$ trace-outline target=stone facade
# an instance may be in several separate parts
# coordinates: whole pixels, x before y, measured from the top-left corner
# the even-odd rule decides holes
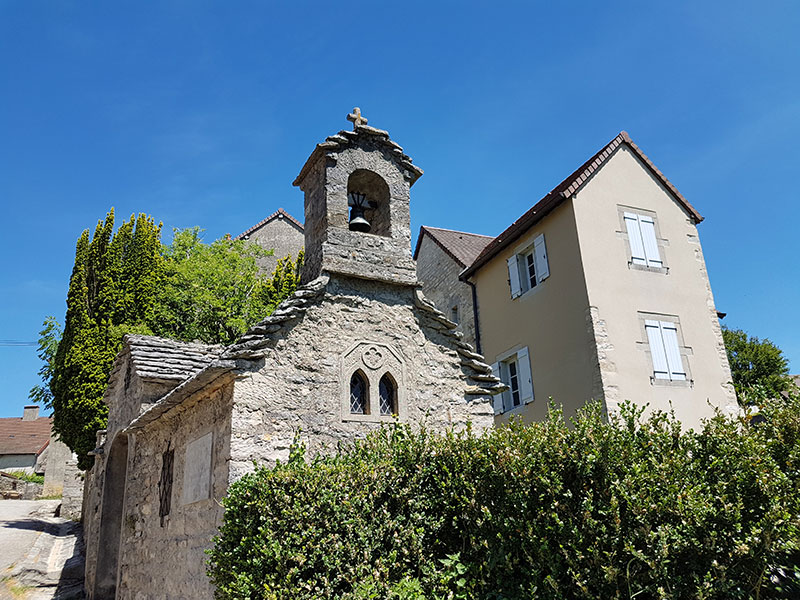
[[[317,146],[294,182],[305,193],[306,263],[302,280],[304,284],[325,272],[337,272],[357,277],[406,284],[416,284],[416,270],[411,255],[411,243],[409,207],[411,186],[422,174],[422,170],[415,166],[399,145],[390,140],[387,132],[363,125],[357,125],[355,131],[342,131]],[[378,204],[367,218],[372,221],[374,233],[364,235],[348,229],[348,194],[353,191],[364,191]]]
[[[421,227],[414,256],[416,263],[417,275],[425,295],[429,299],[453,321],[458,324],[457,331],[463,333],[465,341],[481,351],[477,330],[475,324],[475,309],[473,287],[469,284],[459,280],[459,275],[475,258],[479,253],[493,238],[479,235],[427,227]]]
[[[47,451],[47,457],[44,475],[44,480],[43,495],[48,496],[56,496],[63,494],[67,467],[67,463],[73,459],[73,454],[66,445],[58,439],[56,435],[51,434],[50,440]]]
[[[276,212],[270,215],[260,222],[235,238],[250,241],[258,244],[268,250],[273,250],[273,255],[257,259],[257,263],[262,271],[267,274],[271,274],[275,269],[278,260],[289,256],[295,261],[299,253],[305,247],[304,226],[281,207]]]
[[[418,289],[410,249],[408,189],[421,173],[381,130],[358,126],[354,132],[342,132],[317,147],[297,180],[306,193],[306,246],[309,255],[301,287],[270,316],[249,330],[239,341],[225,349],[128,335],[113,368],[106,396],[110,411],[108,431],[99,435],[94,468],[88,474],[84,508],[87,558],[86,583],[89,598],[212,598],[213,590],[205,575],[205,553],[222,519],[221,500],[231,483],[253,468],[253,461],[270,464],[288,458],[291,443],[299,435],[312,456],[358,438],[383,425],[399,421],[440,431],[472,425],[477,431],[492,426],[491,396],[506,389],[456,328]],[[356,182],[360,193],[375,194],[377,201],[368,216],[374,227],[372,234],[348,230],[346,187]],[[359,412],[350,405],[354,373],[373,385]],[[379,393],[374,388],[380,381],[393,382]]]

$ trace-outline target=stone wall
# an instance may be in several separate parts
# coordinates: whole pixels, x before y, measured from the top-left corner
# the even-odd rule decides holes
[[[44,482],[43,495],[48,496],[56,496],[63,494],[67,462],[72,458],[72,453],[68,447],[64,443],[59,440],[55,434],[51,434],[50,441],[48,445],[48,453],[44,475],[45,479]]]
[[[299,431],[311,454],[335,448],[339,442],[361,437],[384,422],[395,422],[391,417],[351,420],[347,402],[351,372],[342,372],[342,358],[361,341],[373,342],[380,352],[395,352],[405,365],[401,372],[391,373],[404,393],[400,413],[403,421],[437,430],[465,427],[468,421],[478,430],[490,427],[494,421],[489,394],[467,396],[468,383],[467,376],[475,372],[464,363],[471,361],[457,351],[452,332],[428,313],[415,306],[415,288],[332,276],[322,298],[309,306],[300,320],[275,333],[274,339],[268,339],[264,358],[251,372],[243,371],[234,387],[230,478],[235,479],[253,469],[253,461],[272,463],[278,459],[287,460],[290,446]],[[371,374],[368,362],[362,369]],[[382,365],[374,371],[380,377]]]
[[[458,330],[464,334],[464,341],[477,347],[473,303],[472,288],[466,283],[459,280],[458,275],[464,268],[446,253],[442,249],[429,235],[423,235],[416,261],[417,277],[427,298],[433,302],[447,317],[453,320],[453,307],[457,307],[458,319]]]
[[[84,493],[84,473],[77,467],[77,458],[71,457],[67,462],[65,466],[64,473],[62,499],[60,514],[61,517],[74,520],[80,520],[82,517],[82,505]]]
[[[290,255],[294,261],[304,246],[304,234],[302,230],[286,218],[281,213],[274,218],[248,235],[248,240],[256,243],[268,250],[274,250],[274,255],[256,259],[261,271],[269,275],[274,272],[278,260]]]
[[[163,417],[137,433],[130,452],[121,545],[120,574],[118,597],[149,599],[186,597],[190,589],[192,598],[212,598],[213,590],[205,573],[206,551],[211,545],[211,538],[217,532],[223,512],[220,501],[227,491],[230,430],[231,384],[202,391],[183,405],[178,413]],[[184,481],[187,460],[205,460],[202,456],[187,457],[187,445],[209,433],[212,441],[208,459],[210,471],[199,476],[210,478],[210,489],[204,498],[185,504],[184,483],[196,491],[198,482],[190,477]],[[159,514],[160,498],[159,487],[163,454],[168,448],[174,450],[174,460],[170,511],[162,526]],[[196,469],[193,476],[198,477]]]
[[[41,496],[42,484],[31,482],[27,482],[10,475],[4,473],[0,473],[0,498],[10,494],[19,494],[19,499],[28,500],[32,500]]]
[[[392,282],[412,284],[416,282],[416,269],[411,257],[409,200],[410,186],[422,172],[409,171],[410,161],[388,137],[387,133],[367,127],[359,127],[357,132],[341,132],[325,141],[331,146],[330,152],[314,152],[295,182],[305,193],[305,227],[307,259],[302,279],[303,283],[309,282],[325,271]],[[386,235],[349,231],[348,185],[351,177],[356,171],[367,171],[379,177],[388,188],[388,197],[380,200],[388,205]]]

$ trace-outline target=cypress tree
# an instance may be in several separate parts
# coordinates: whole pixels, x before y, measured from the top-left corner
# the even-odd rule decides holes
[[[112,364],[121,346],[122,336],[128,332],[150,333],[146,321],[152,312],[154,291],[160,272],[160,226],[155,226],[153,219],[141,214],[124,223],[114,236],[114,212],[112,208],[104,221],[99,221],[90,242],[88,229],[81,234],[76,247],[76,257],[69,287],[64,332],[56,352],[50,384],[54,420],[53,429],[78,456],[80,467],[87,468],[92,463],[88,454],[95,446],[96,431],[106,426],[108,409],[103,398]]]

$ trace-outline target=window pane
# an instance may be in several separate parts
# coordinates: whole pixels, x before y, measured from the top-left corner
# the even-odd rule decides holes
[[[528,281],[530,289],[536,285],[536,279],[535,260],[534,253],[532,252],[526,255],[527,276]]]
[[[387,374],[382,377],[379,384],[380,408],[380,415],[389,415],[396,414],[395,403],[395,387],[391,379]]]
[[[509,362],[509,385],[511,393],[513,406],[520,406],[520,396],[519,381],[516,361]]]
[[[351,378],[350,387],[350,402],[351,414],[365,414],[367,409],[366,383],[363,377],[358,373],[354,373]]]

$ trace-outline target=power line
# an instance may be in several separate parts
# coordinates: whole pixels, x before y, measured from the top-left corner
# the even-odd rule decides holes
[[[37,342],[33,342],[16,340],[0,340],[0,346],[15,346],[19,347],[32,346],[38,346]]]

